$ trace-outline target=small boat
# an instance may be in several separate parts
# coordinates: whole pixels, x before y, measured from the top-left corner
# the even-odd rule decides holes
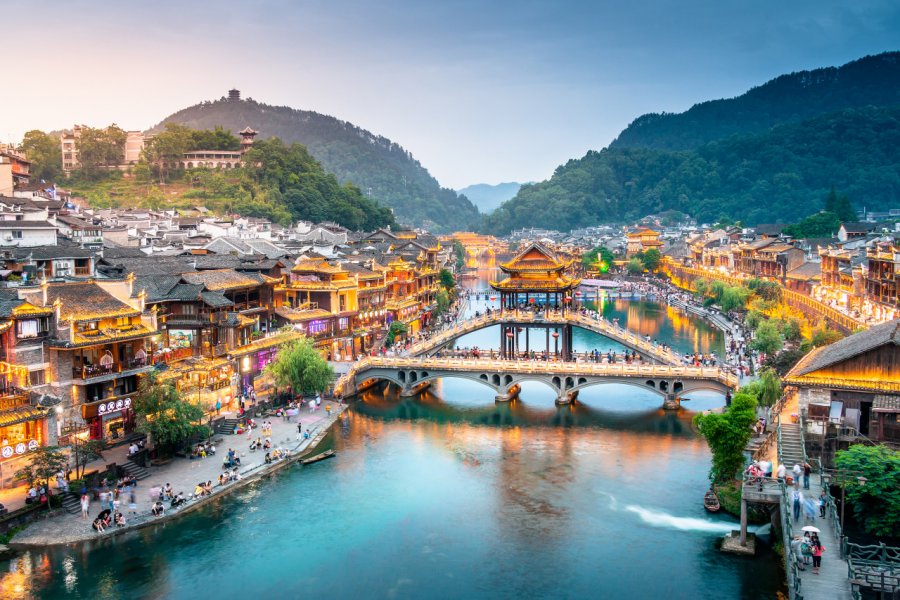
[[[706,492],[704,499],[704,507],[710,512],[718,512],[720,509],[720,504],[717,496],[714,491],[711,489]]]
[[[303,459],[299,462],[304,465],[307,465],[335,456],[335,452],[332,448],[310,458]]]

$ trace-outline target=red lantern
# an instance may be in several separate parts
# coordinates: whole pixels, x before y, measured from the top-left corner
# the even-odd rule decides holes
[[[496,301],[497,299],[497,297],[495,296],[490,296],[490,301]]]
[[[534,304],[535,303],[535,299],[533,298],[529,298],[529,302],[530,304]]]
[[[514,335],[512,331],[508,331],[506,334],[507,337],[509,338],[513,338]]]
[[[552,335],[553,338],[555,339],[559,338],[559,335],[561,335],[557,332],[553,332]]]

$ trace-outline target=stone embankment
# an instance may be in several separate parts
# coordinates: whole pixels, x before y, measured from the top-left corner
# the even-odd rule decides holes
[[[311,456],[345,409],[346,405],[331,403],[332,411],[328,415],[323,407],[314,417],[300,414],[301,421],[316,420],[309,427],[310,437],[297,443],[295,439],[297,428],[296,422],[282,422],[280,418],[272,417],[273,428],[272,439],[274,448],[280,446],[289,450],[289,457],[265,465],[263,452],[258,452],[259,462],[244,465],[240,471],[241,479],[221,486],[215,485],[210,495],[189,500],[181,508],[171,509],[167,501],[164,516],[153,516],[150,511],[149,489],[171,481],[175,490],[191,493],[196,482],[215,478],[223,469],[219,467],[229,445],[236,446],[241,442],[249,447],[249,440],[241,436],[227,436],[217,448],[218,455],[196,460],[180,459],[154,473],[152,478],[141,482],[137,489],[143,500],[143,506],[137,515],[129,514],[127,497],[122,496],[120,510],[126,517],[127,525],[123,527],[111,527],[99,534],[91,528],[91,522],[101,508],[97,502],[92,503],[90,520],[83,520],[80,516],[62,513],[55,517],[36,522],[14,536],[8,546],[17,550],[78,543],[105,538],[142,528],[169,522],[218,500],[245,486],[286,468],[300,460]],[[238,447],[238,453],[244,460],[249,455]],[[262,436],[254,432],[253,439]],[[319,417],[323,412],[327,416]]]

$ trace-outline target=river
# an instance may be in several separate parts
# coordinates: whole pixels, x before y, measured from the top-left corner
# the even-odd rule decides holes
[[[664,412],[656,395],[625,386],[601,386],[584,390],[575,405],[556,407],[550,389],[538,384],[524,386],[521,401],[495,405],[492,391],[474,382],[449,378],[415,398],[400,399],[393,390],[368,392],[343,416],[326,442],[338,452],[334,459],[306,467],[299,466],[238,491],[230,497],[175,522],[78,547],[29,552],[0,565],[2,598],[295,598],[302,597],[355,598],[772,598],[784,587],[777,557],[766,546],[755,560],[720,554],[715,543],[737,523],[727,516],[706,514],[701,504],[709,462],[708,448],[690,427],[693,411],[721,405],[723,399],[712,394],[693,397],[690,411]],[[605,310],[620,311],[623,324],[654,328],[650,335],[681,349],[678,344],[721,344],[721,335],[684,315],[672,320],[669,310],[649,303],[612,304]]]

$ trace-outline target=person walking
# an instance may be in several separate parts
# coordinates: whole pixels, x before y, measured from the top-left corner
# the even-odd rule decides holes
[[[778,481],[783,483],[785,479],[786,472],[786,468],[784,464],[780,463],[778,467],[776,472]]]
[[[82,493],[80,501],[81,515],[83,520],[86,520],[88,518],[90,503],[90,498],[86,492]]]
[[[811,466],[808,462],[804,462],[803,467],[802,465],[803,471],[803,485],[804,489],[809,490],[810,488],[810,484]]]
[[[819,501],[820,517],[825,519],[826,515],[827,503],[827,498],[825,490],[823,489],[820,494]]]
[[[803,499],[803,494],[798,489],[794,489],[792,493],[793,516],[795,522],[799,521]]]
[[[812,549],[813,571],[814,574],[819,574],[821,563],[822,554],[824,553],[825,547],[821,543],[817,535],[814,535],[812,539]]]
[[[792,470],[793,474],[794,481],[794,485],[795,489],[799,489],[800,485],[800,480],[803,470],[799,463],[795,463],[795,464]]]
[[[219,400],[217,399],[215,406],[217,416],[219,416],[221,408],[221,400]]]

